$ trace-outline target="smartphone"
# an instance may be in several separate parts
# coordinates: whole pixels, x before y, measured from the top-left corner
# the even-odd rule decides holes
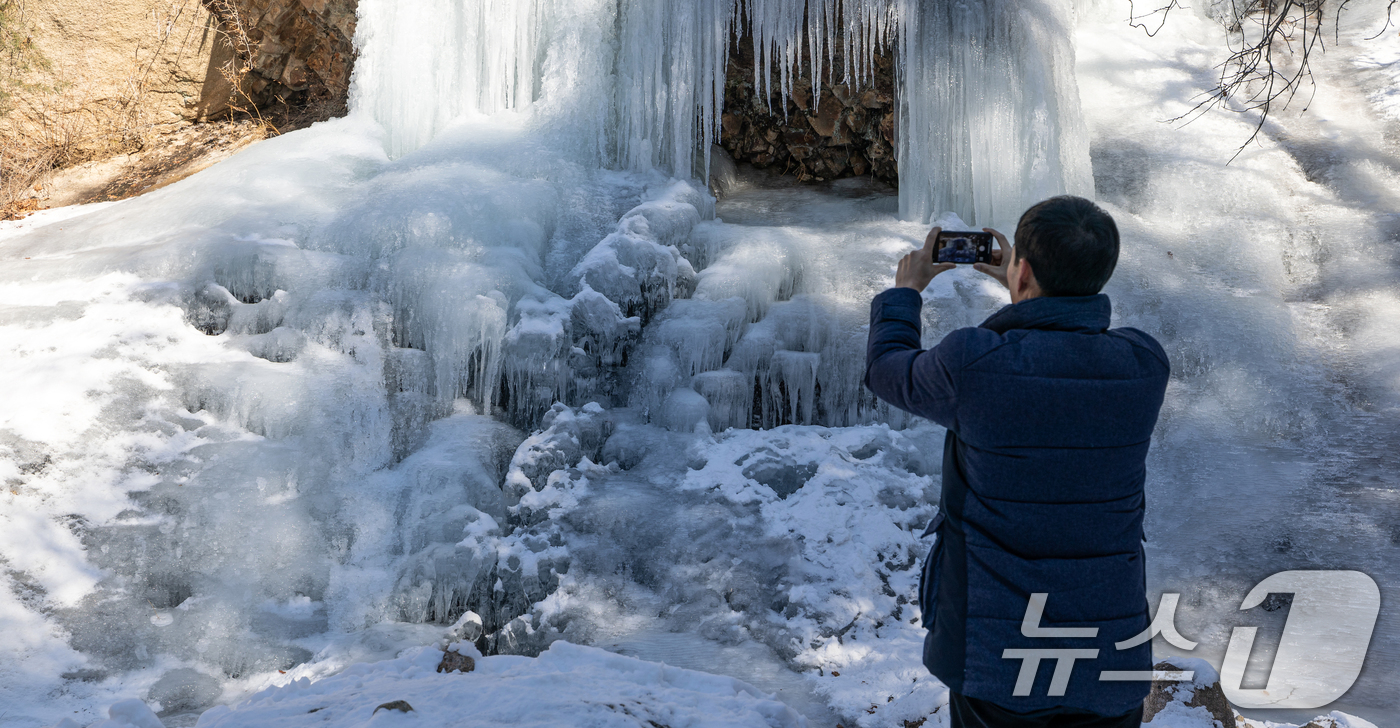
[[[935,262],[962,264],[983,263],[992,264],[993,237],[990,233],[967,231],[949,231],[945,230],[940,232],[936,241],[936,249]]]

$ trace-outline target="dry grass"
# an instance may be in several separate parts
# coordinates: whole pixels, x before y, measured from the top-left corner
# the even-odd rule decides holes
[[[196,59],[206,38],[198,31],[197,17],[205,13],[198,0],[151,0],[145,19],[151,32],[128,56],[130,66],[100,78],[59,78],[33,41],[36,8],[46,0],[0,0],[0,46],[9,51],[0,62],[0,84],[6,92],[0,106],[0,219],[11,219],[34,210],[54,171],[93,161],[142,152],[187,123],[157,111],[153,95],[168,78],[168,67]]]
[[[59,77],[33,41],[36,13],[45,4],[72,0],[0,0],[0,220],[18,218],[42,208],[56,178],[61,188],[70,175],[58,173],[80,165],[130,155],[110,182],[81,201],[119,199],[167,182],[182,169],[198,169],[200,162],[192,153],[220,154],[256,138],[278,135],[344,113],[344,98],[314,98],[299,107],[280,103],[271,110],[260,109],[247,89],[254,47],[246,21],[234,0],[146,0],[145,31],[114,86],[112,71],[103,78]],[[218,72],[224,83],[204,83],[197,109],[188,113],[214,118],[193,126],[190,118],[173,118],[159,97],[168,91],[170,69],[200,58],[200,71]]]
[[[247,84],[253,48],[246,23],[236,3],[231,0],[206,0],[205,5],[215,20],[214,25],[218,34],[217,41],[232,51],[231,56],[217,67],[217,71],[221,74],[228,89],[228,96],[225,102],[232,115],[240,114],[261,120],[261,114],[257,105],[248,93]]]

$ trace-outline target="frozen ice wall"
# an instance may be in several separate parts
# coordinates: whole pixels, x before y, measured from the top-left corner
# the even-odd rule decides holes
[[[521,110],[536,104],[568,111],[567,132],[604,165],[637,170],[659,168],[683,177],[704,175],[722,104],[728,46],[737,30],[750,30],[757,56],[755,86],[765,90],[774,71],[785,93],[797,69],[858,85],[870,75],[873,50],[897,42],[900,48],[898,145],[901,215],[924,222],[951,210],[973,225],[1005,223],[1030,202],[1058,193],[1091,191],[1088,149],[1073,72],[1072,5],[1068,0],[988,0],[966,4],[908,0],[639,0],[605,3],[595,0],[491,0],[399,2],[364,1],[358,41],[362,51],[352,90],[352,108],[376,119],[388,130],[390,154],[397,156],[420,146],[463,114]],[[832,60],[839,44],[843,65],[834,69]]]
[[[391,157],[416,149],[462,116],[518,113],[540,138],[569,146],[594,164],[637,170],[663,169],[682,177],[703,175],[722,99],[728,44],[739,30],[748,30],[756,51],[756,86],[763,87],[775,70],[785,92],[798,68],[859,85],[870,73],[870,56],[877,47],[900,41],[900,213],[924,223],[943,212],[959,214],[968,225],[999,224],[1007,229],[1027,203],[1056,193],[1088,191],[1087,139],[1079,115],[1070,39],[1071,7],[1067,1],[924,3],[889,0],[623,0],[558,0],[395,3],[365,2],[352,107],[385,127]],[[499,316],[474,327],[482,342],[437,346],[436,389],[445,390],[451,377],[473,382],[478,403],[494,402],[498,366],[504,375],[501,399],[518,422],[531,422],[557,399],[577,405],[601,396],[629,402],[660,420],[706,399],[711,425],[848,424],[888,418],[888,410],[856,387],[860,312],[846,302],[831,308],[804,238],[780,230],[726,249],[724,233],[687,238],[709,203],[683,194],[674,200],[650,202],[629,214],[614,234],[583,256],[557,249],[547,263],[546,276],[558,296],[523,296],[516,323],[497,348],[506,323]],[[616,373],[637,333],[674,298],[690,298],[699,299],[662,317],[632,357],[630,392],[622,393]],[[477,370],[450,372],[466,353]],[[433,191],[408,203],[431,209]],[[837,44],[845,65],[831,67]],[[453,321],[432,329],[458,331]],[[399,293],[396,307],[412,305]]]
[[[489,114],[529,106],[539,94],[544,15],[549,0],[423,0],[415,2],[386,1],[360,3],[356,45],[360,52],[352,84],[352,107],[377,119],[389,132],[388,147],[395,157],[422,146],[449,124],[468,112]]]
[[[692,173],[699,140],[712,135],[722,99],[727,44],[734,13],[734,0],[697,0],[693,2],[602,2],[598,0],[489,0],[405,2],[373,0],[362,3],[357,43],[363,51],[352,85],[351,108],[374,117],[388,130],[390,153],[396,156],[419,147],[464,114],[522,110],[538,105],[569,112],[553,118],[602,162],[634,169],[667,168]]]

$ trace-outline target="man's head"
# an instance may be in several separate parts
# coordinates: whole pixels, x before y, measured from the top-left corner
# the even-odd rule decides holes
[[[1021,217],[1015,232],[1011,266],[1018,270],[1027,262],[1041,296],[1083,296],[1097,294],[1110,278],[1116,265],[1119,249],[1119,234],[1111,216],[1092,202],[1083,198],[1065,195],[1047,199],[1029,208]]]

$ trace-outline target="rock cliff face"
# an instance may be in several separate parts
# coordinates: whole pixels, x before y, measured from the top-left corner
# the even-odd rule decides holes
[[[720,145],[736,160],[777,173],[796,175],[800,181],[819,181],[867,175],[891,185],[897,185],[895,143],[894,62],[893,48],[888,47],[875,57],[874,80],[857,84],[831,83],[840,80],[843,63],[839,50],[832,66],[837,69],[834,78],[813,81],[807,68],[793,81],[791,96],[782,97],[777,71],[773,72],[766,99],[755,88],[753,39],[745,37],[732,44],[728,66]]]
[[[54,132],[78,137],[104,133],[112,124],[135,126],[179,122],[198,98],[210,52],[208,16],[197,0],[109,0],[91,3],[66,0],[13,0],[0,4],[0,93],[0,127],[17,130],[30,123],[55,127]]]
[[[232,111],[313,109],[313,115],[323,118],[344,113],[349,83],[356,53],[353,44],[358,0],[202,0],[203,4],[217,20],[223,40],[215,49],[201,96],[199,115],[204,118],[216,117]]]

